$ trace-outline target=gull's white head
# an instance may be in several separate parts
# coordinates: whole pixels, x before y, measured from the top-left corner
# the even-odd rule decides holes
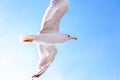
[[[73,37],[67,34],[65,34],[66,41],[67,40],[77,40],[78,38],[77,37]]]

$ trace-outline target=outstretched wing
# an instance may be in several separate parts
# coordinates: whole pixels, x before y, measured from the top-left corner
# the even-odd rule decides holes
[[[40,34],[44,33],[48,33],[57,32],[59,31],[59,23],[61,19],[66,12],[68,8],[68,0],[50,0],[50,4],[44,15],[41,26]]]
[[[33,78],[36,77],[38,77],[42,75],[47,69],[50,65],[54,59],[55,55],[57,52],[57,50],[55,46],[53,45],[39,45],[39,47],[38,48],[40,57],[41,57],[39,61],[38,71],[34,76],[33,74]]]

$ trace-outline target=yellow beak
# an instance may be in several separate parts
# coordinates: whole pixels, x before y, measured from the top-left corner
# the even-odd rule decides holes
[[[70,38],[73,40],[77,40],[79,38],[74,37]]]

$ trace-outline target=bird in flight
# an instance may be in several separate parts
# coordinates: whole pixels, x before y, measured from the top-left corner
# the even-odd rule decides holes
[[[70,40],[77,40],[77,38],[75,37],[71,37],[70,35],[62,33],[59,31],[59,27],[61,18],[62,18],[67,11],[68,9],[68,0],[50,0],[50,3],[44,15],[42,20],[40,32],[38,34],[34,35],[25,35],[20,37],[20,41],[23,43],[37,43],[38,45],[38,50],[40,58],[39,62],[38,63],[38,69],[37,73],[35,73],[32,77],[32,79],[40,77],[47,69],[53,61],[55,56],[57,52],[57,50],[55,46],[55,44],[63,43],[64,42]]]

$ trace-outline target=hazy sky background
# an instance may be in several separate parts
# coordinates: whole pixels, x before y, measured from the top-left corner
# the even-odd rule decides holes
[[[64,17],[61,22],[61,26],[60,28],[61,32],[67,33],[73,36],[79,37],[78,41],[70,41],[63,44],[57,45],[58,52],[54,61],[47,71],[38,79],[36,80],[120,80],[120,0],[70,0],[69,10],[68,12]],[[36,66],[39,56],[38,58],[37,46],[34,44],[19,44],[19,35],[30,34],[35,34],[39,31],[42,18],[43,15],[45,11],[49,4],[49,0],[0,0],[0,80],[31,80],[31,78],[32,74],[36,72]]]

